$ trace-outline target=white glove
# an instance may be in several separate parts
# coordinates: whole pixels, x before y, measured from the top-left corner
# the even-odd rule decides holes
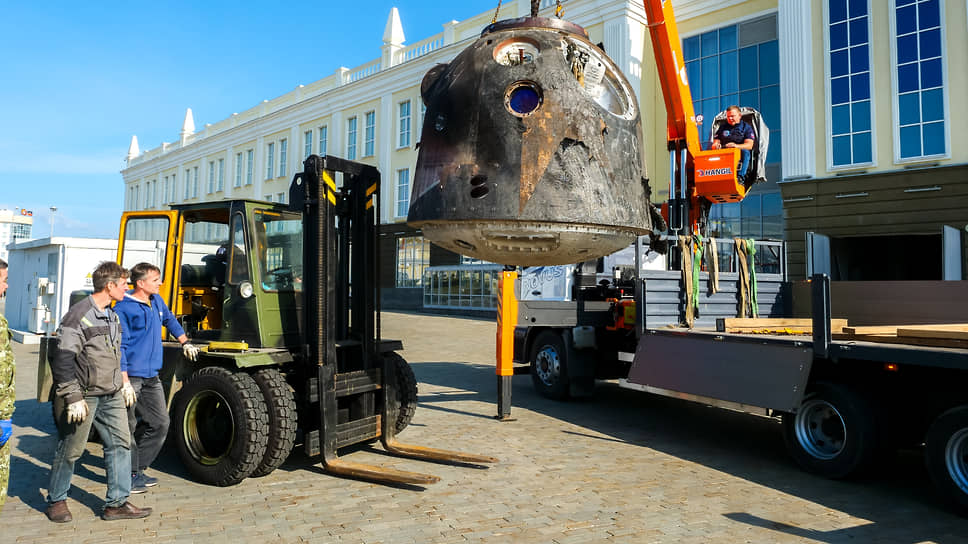
[[[124,401],[126,407],[131,407],[137,401],[137,397],[135,392],[133,388],[129,382],[125,382],[121,390]]]
[[[79,423],[85,420],[88,415],[89,409],[87,403],[83,399],[67,405],[67,423]]]
[[[198,354],[200,350],[190,342],[185,342],[187,343],[182,344],[183,354],[185,357],[192,361],[197,361]]]

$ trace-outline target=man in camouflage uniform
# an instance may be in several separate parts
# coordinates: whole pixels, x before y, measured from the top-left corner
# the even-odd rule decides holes
[[[0,314],[0,512],[6,500],[10,466],[10,448],[9,439],[12,432],[12,416],[14,409],[15,394],[14,385],[14,360],[11,342],[11,335],[6,319]],[[4,260],[0,259],[0,297],[4,294],[7,287],[8,265]]]

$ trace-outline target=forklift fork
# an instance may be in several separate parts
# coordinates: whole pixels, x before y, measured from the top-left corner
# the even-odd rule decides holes
[[[380,339],[376,219],[379,215],[380,174],[374,167],[333,157],[311,155],[304,163],[304,171],[295,175],[290,190],[290,207],[303,212],[304,312],[304,336],[303,361],[316,369],[308,369],[307,402],[319,404],[319,429],[307,425],[305,447],[308,455],[321,455],[324,468],[332,474],[373,481],[396,484],[426,485],[440,481],[436,476],[347,461],[339,457],[338,450],[346,446],[380,439],[386,452],[399,456],[446,463],[480,464],[497,462],[491,457],[405,444],[396,440],[396,417],[400,409],[397,392],[398,384],[394,360],[383,355],[403,347],[401,342]],[[338,188],[334,172],[343,174],[343,184]]]

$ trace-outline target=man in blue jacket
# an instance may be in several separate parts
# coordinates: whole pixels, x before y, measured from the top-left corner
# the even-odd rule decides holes
[[[156,458],[164,442],[170,422],[166,406],[164,391],[158,373],[163,363],[162,325],[181,343],[184,355],[191,360],[197,360],[198,348],[191,344],[182,327],[158,294],[162,283],[160,269],[152,263],[143,263],[136,264],[130,271],[130,281],[135,287],[113,308],[121,320],[124,331],[121,346],[121,367],[123,379],[130,383],[138,400],[127,410],[132,442],[131,453],[132,493],[142,493],[158,483],[157,479],[146,475],[144,471]]]

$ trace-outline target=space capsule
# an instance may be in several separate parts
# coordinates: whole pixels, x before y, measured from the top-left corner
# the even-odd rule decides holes
[[[528,17],[496,22],[483,30],[481,37],[449,63],[433,67],[424,77],[420,90],[426,107],[407,223],[421,229],[427,239],[454,252],[495,263],[528,266],[574,263],[610,254],[651,231],[649,189],[643,173],[639,108],[631,87],[615,64],[591,42],[584,28],[560,19]]]

